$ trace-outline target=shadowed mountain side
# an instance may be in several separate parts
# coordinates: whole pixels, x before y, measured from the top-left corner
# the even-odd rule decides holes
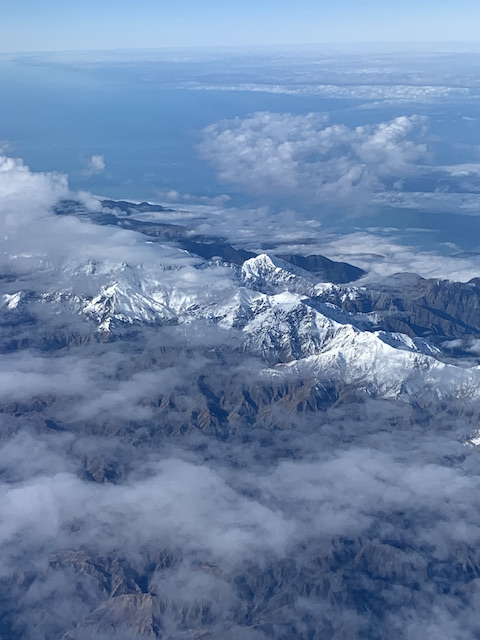
[[[332,640],[347,639],[407,640],[400,623],[406,612],[428,616],[432,607],[449,605],[457,616],[471,603],[480,573],[479,547],[447,540],[439,557],[428,538],[436,508],[428,518],[416,504],[398,505],[393,501],[373,505],[375,518],[355,514],[353,528],[360,533],[354,537],[328,534],[328,509],[315,526],[301,524],[285,554],[265,551],[256,559],[218,562],[206,549],[172,545],[156,528],[149,544],[137,542],[136,520],[125,518],[117,507],[107,518],[105,535],[85,541],[89,525],[75,509],[69,519],[60,521],[53,552],[40,562],[21,538],[12,540],[14,565],[22,568],[0,578],[0,634],[5,639],[82,640],[181,640]],[[3,426],[2,440],[27,430],[52,443],[65,438],[65,457],[86,487],[129,492],[130,477],[145,478],[147,495],[155,494],[155,487],[149,488],[149,468],[155,455],[166,457],[172,450],[201,464],[200,469],[222,468],[248,504],[271,496],[286,470],[293,469],[295,474],[279,487],[273,503],[277,511],[290,488],[305,487],[305,495],[296,500],[292,515],[316,513],[309,500],[319,498],[323,510],[322,487],[333,486],[326,507],[340,502],[333,529],[340,527],[344,516],[360,496],[351,495],[339,484],[334,466],[316,485],[312,477],[295,476],[304,469],[320,469],[333,454],[383,446],[406,451],[427,436],[432,439],[420,455],[437,461],[436,440],[454,440],[479,421],[478,408],[461,401],[401,402],[372,400],[349,385],[292,376],[263,380],[253,375],[253,362],[246,366],[244,355],[224,349],[184,352],[183,348],[141,348],[132,331],[129,340],[123,335],[124,354],[118,372],[118,385],[139,371],[169,371],[175,362],[182,373],[172,389],[142,389],[138,416],[102,410],[86,419],[79,416],[89,402],[67,394],[41,394],[29,401],[1,404]],[[466,461],[469,450],[459,444],[439,467],[454,472]],[[130,542],[121,546],[108,519],[119,517]],[[100,361],[108,359],[108,351],[118,344],[114,341],[94,350]],[[222,516],[222,506],[213,505],[210,519]],[[171,516],[158,506],[159,523]],[[263,487],[265,473],[273,475],[272,484]],[[378,474],[374,461],[360,463]],[[204,361],[193,375],[191,363]],[[399,472],[388,468],[387,478]],[[173,484],[182,490],[183,479]],[[9,481],[7,468],[1,477]],[[194,505],[187,503],[187,515]]]
[[[119,362],[115,344],[94,344],[80,348],[96,351],[106,363],[98,399],[86,397],[81,389],[37,392],[34,397],[1,400],[0,411],[7,433],[24,424],[44,435],[72,433],[77,436],[116,438],[125,445],[154,450],[168,442],[189,446],[189,437],[194,436],[192,447],[199,446],[198,438],[253,447],[252,458],[272,462],[284,457],[295,458],[304,454],[287,436],[277,441],[278,433],[290,433],[293,441],[305,433],[316,433],[338,444],[360,441],[379,428],[388,433],[420,426],[428,430],[434,423],[437,433],[454,431],[454,438],[467,436],[480,418],[478,404],[463,397],[439,399],[434,389],[419,396],[394,400],[372,400],[358,385],[323,378],[317,373],[302,376],[290,371],[269,376],[253,373],[258,363],[245,367],[245,356],[223,349],[216,352],[173,348],[126,350]],[[119,460],[115,451],[111,457],[99,449],[82,456],[79,462],[82,476],[98,483],[118,483],[128,475],[130,464]],[[110,388],[128,389],[131,385],[125,411],[97,411],[108,400]],[[359,433],[357,421],[350,418],[360,413],[365,417],[372,411],[371,426],[366,421]],[[142,371],[150,377],[147,388],[136,382],[137,371]],[[172,378],[172,383],[166,383],[162,371]],[[456,430],[458,419],[463,423],[458,435]]]
[[[478,279],[474,279],[467,283],[453,282],[447,280],[425,279],[415,274],[397,274],[380,283],[356,289],[353,295],[342,295],[342,291],[333,291],[325,297],[349,313],[375,314],[374,327],[388,331],[401,332],[411,336],[426,337],[439,343],[444,340],[480,336],[480,288]],[[326,299],[322,294],[321,299]]]
[[[210,640],[262,639],[337,640],[341,638],[399,640],[407,637],[398,625],[403,608],[409,610],[415,605],[426,612],[440,601],[448,602],[450,593],[467,599],[480,576],[480,554],[473,546],[464,545],[438,563],[434,558],[427,559],[408,546],[402,547],[399,540],[380,540],[374,535],[373,540],[366,537],[347,538],[336,536],[322,542],[312,538],[305,549],[292,549],[292,558],[270,559],[266,567],[251,563],[239,570],[229,570],[199,557],[185,574],[186,560],[178,550],[165,550],[156,554],[144,554],[142,559],[133,562],[122,556],[100,556],[81,550],[58,553],[51,557],[43,579],[54,581],[74,573],[76,580],[74,591],[78,597],[85,598],[81,591],[89,587],[89,612],[78,626],[61,635],[61,640],[117,640],[131,638]],[[11,592],[3,594],[13,607],[14,598],[22,598],[32,585],[32,577],[18,576],[10,584]],[[46,617],[51,616],[50,627],[51,637],[60,640],[61,622],[47,610]],[[10,640],[21,638],[21,625],[15,629],[8,626],[8,617],[3,629]],[[183,582],[187,574],[191,578],[192,587]],[[400,514],[390,514],[393,526]],[[421,591],[419,585],[429,583],[429,589]],[[204,586],[201,592],[193,584]]]
[[[284,254],[278,256],[282,259],[300,268],[317,276],[320,281],[341,284],[357,281],[367,273],[365,271],[348,263],[333,261],[321,255],[315,255],[303,256],[292,254]]]
[[[218,238],[195,234],[192,229],[181,225],[157,222],[141,221],[131,217],[136,213],[170,212],[174,210],[147,203],[136,204],[122,201],[101,200],[102,211],[91,211],[81,204],[73,200],[64,200],[57,205],[54,210],[59,215],[75,215],[81,217],[86,217],[98,224],[117,226],[135,231],[159,240],[174,241],[184,250],[208,260],[215,258],[240,266],[245,261],[256,256],[253,252],[235,248],[222,238]],[[303,256],[292,254],[280,256],[286,261],[311,273],[323,281],[341,284],[355,281],[366,274],[363,270],[347,263],[333,261],[325,257],[318,255]]]

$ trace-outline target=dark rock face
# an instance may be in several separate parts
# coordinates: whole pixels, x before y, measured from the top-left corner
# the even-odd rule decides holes
[[[342,284],[356,281],[367,273],[363,270],[348,263],[333,261],[321,255],[315,255],[303,256],[291,254],[285,254],[278,257],[306,271],[316,275],[322,281],[337,284]]]
[[[178,244],[184,249],[192,253],[208,260],[217,257],[224,261],[239,265],[250,258],[255,257],[255,253],[240,249],[238,250],[226,243],[213,242],[209,243],[196,241],[192,239],[181,239]]]
[[[452,282],[445,280],[428,280],[415,275],[408,277],[403,274],[399,274],[378,285],[373,285],[369,288],[358,288],[355,296],[343,297],[337,293],[331,295],[331,300],[350,313],[378,313],[376,328],[388,331],[401,332],[411,336],[427,337],[439,341],[480,335],[480,287],[475,279],[467,283]]]

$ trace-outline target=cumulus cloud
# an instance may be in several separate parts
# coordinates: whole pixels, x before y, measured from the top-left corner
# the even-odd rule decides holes
[[[262,112],[212,125],[203,130],[203,140],[198,147],[200,154],[213,165],[222,181],[239,185],[248,191],[259,194],[267,194],[271,198],[294,198],[301,202],[316,203],[333,202],[354,205],[371,196],[373,192],[386,190],[400,179],[411,174],[417,164],[425,162],[429,157],[426,145],[411,139],[412,133],[418,133],[425,124],[421,116],[400,117],[388,122],[349,129],[346,125],[329,124],[326,117],[318,114],[298,115]]]
[[[434,161],[435,138],[428,134],[428,119],[422,116],[401,116],[387,122],[350,128],[343,124],[330,124],[327,117],[321,114],[296,115],[264,112],[213,124],[203,130],[203,140],[198,146],[199,153],[217,170],[220,179],[258,197],[276,209],[288,207],[315,211],[319,216],[319,205],[323,205],[322,219],[341,209],[351,214],[379,211],[386,206],[401,209],[451,213],[454,209],[472,215],[478,215],[478,163],[472,160],[472,148],[464,156],[471,160],[456,165],[436,165]]]
[[[12,227],[30,222],[32,218],[45,214],[54,203],[68,194],[68,183],[65,175],[54,173],[47,173],[31,172],[21,159],[0,155],[0,212],[7,232]]]
[[[86,167],[83,173],[87,177],[102,174],[106,167],[105,161],[103,155],[93,155],[85,160]]]

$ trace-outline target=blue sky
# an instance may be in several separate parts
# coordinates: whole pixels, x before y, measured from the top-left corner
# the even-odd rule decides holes
[[[0,52],[131,48],[174,47],[220,45],[305,44],[340,42],[416,42],[433,41],[466,42],[478,41],[478,25],[480,21],[480,3],[476,0],[458,0],[454,3],[448,0],[340,0],[297,0],[296,4],[289,0],[145,0],[14,0],[0,0]]]

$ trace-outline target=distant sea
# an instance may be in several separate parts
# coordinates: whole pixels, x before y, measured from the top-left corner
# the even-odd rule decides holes
[[[211,123],[260,111],[302,114],[313,112],[328,113],[331,122],[353,126],[384,121],[397,116],[418,113],[429,115],[439,163],[460,162],[462,145],[480,144],[480,131],[465,126],[465,118],[477,117],[477,105],[462,106],[382,104],[377,107],[361,108],[355,100],[242,91],[217,90],[201,91],[175,87],[175,82],[138,81],[138,74],[113,65],[110,74],[104,68],[100,74],[81,67],[24,61],[20,60],[0,60],[0,146],[8,155],[21,156],[33,171],[57,171],[68,174],[71,188],[88,190],[96,194],[118,199],[161,201],[169,189],[198,197],[205,196],[211,198],[227,193],[232,197],[232,205],[254,205],[248,196],[234,187],[219,182],[212,168],[199,157],[195,149],[202,129]],[[437,248],[446,242],[454,242],[466,252],[480,247],[480,217],[459,215],[457,211],[439,214],[386,208],[380,214],[351,220],[347,228],[335,226],[335,216],[329,222],[334,230],[342,232],[371,227],[395,227],[400,229],[406,241],[427,248]],[[106,167],[100,175],[87,175],[87,159],[93,155],[103,155]],[[415,232],[416,227],[427,231]]]

